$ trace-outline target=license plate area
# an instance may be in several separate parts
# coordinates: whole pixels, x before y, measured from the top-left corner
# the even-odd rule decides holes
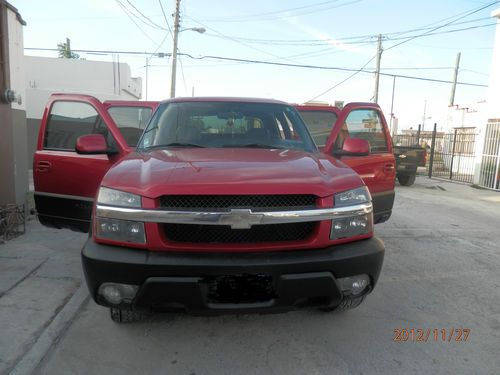
[[[273,280],[272,276],[263,274],[243,274],[241,275],[223,275],[212,277],[206,277],[203,281],[208,288],[207,298],[209,303],[216,304],[243,304],[263,302],[269,301],[276,297],[273,285]]]

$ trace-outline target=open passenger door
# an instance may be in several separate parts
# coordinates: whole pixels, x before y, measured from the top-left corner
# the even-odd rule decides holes
[[[395,169],[395,161],[392,148],[392,142],[385,119],[379,106],[373,103],[349,103],[341,110],[331,106],[296,106],[313,136],[316,130],[314,126],[310,124],[311,112],[315,112],[317,118],[319,112],[329,116],[334,121],[330,126],[330,132],[323,144],[317,144],[326,154],[331,155],[339,159],[358,173],[364,181],[371,192],[374,209],[374,223],[384,222],[390,217],[394,201]],[[367,141],[371,147],[368,155],[353,156],[342,152],[346,138],[362,139]],[[325,128],[320,137],[324,137]]]

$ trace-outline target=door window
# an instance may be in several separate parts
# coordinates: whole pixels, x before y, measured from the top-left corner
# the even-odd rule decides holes
[[[150,118],[153,110],[149,107],[141,107],[133,106],[129,107],[123,106],[115,106],[108,109],[109,113],[115,122],[128,146],[132,147],[136,146],[142,133]]]
[[[334,149],[338,150],[342,149],[343,143],[347,137],[363,139],[367,140],[369,142],[372,153],[376,153],[387,152],[388,149],[386,140],[385,131],[379,115],[377,111],[369,109],[359,109],[351,112],[342,126],[335,142]]]
[[[44,148],[49,149],[67,151],[75,151],[76,140],[81,136],[88,134],[102,134],[107,140],[109,147],[115,146],[115,141],[104,122],[95,109],[91,105],[81,102],[60,101],[53,103],[48,121],[46,125],[44,140]]]
[[[324,147],[328,138],[337,119],[337,115],[333,112],[319,111],[299,111],[299,112],[309,130],[310,133],[317,146]]]

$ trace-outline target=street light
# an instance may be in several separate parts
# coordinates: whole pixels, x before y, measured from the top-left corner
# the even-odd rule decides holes
[[[190,28],[180,29],[179,20],[179,14],[178,9],[175,14],[174,33],[173,49],[172,58],[172,67],[171,88],[170,97],[173,98],[175,97],[176,79],[177,56],[178,42],[178,34],[181,32],[191,30],[189,31],[194,31],[200,33],[205,33],[206,29],[202,27],[194,27]]]

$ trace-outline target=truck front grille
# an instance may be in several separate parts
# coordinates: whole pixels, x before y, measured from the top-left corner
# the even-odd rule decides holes
[[[311,236],[318,222],[304,222],[302,223],[272,224],[270,225],[255,225],[248,229],[233,229],[229,226],[203,225],[179,224],[163,224],[164,232],[168,240],[177,242],[200,243],[250,243],[269,242],[298,241],[305,240]]]
[[[177,210],[181,209],[197,211],[228,211],[229,209],[246,208],[252,209],[253,212],[261,211],[284,210],[304,210],[316,208],[316,201],[317,197],[314,195],[291,194],[285,195],[166,195],[161,197],[160,202],[161,208],[168,209]]]

